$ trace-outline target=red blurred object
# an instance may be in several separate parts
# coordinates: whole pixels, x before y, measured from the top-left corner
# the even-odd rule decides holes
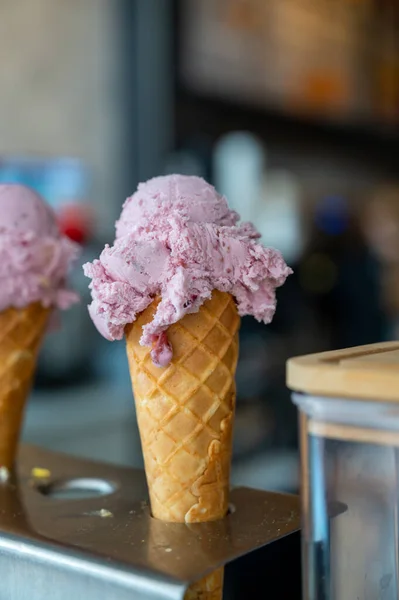
[[[72,240],[80,244],[84,244],[92,234],[93,226],[93,216],[89,207],[80,205],[70,204],[62,207],[58,213],[58,223],[61,232]]]

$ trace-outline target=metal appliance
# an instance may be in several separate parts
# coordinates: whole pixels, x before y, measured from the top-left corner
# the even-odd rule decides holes
[[[90,462],[53,453],[30,446],[22,446],[16,476],[9,481],[0,483],[0,565],[1,597],[17,600],[42,600],[47,597],[57,600],[76,598],[114,600],[183,599],[186,588],[193,582],[222,565],[226,565],[226,597],[233,599],[260,594],[276,584],[280,597],[300,598],[299,531],[299,501],[296,496],[241,488],[232,491],[230,514],[222,521],[199,524],[174,524],[161,522],[151,517],[143,471]]]

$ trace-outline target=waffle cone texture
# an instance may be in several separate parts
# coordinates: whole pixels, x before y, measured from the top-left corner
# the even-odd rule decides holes
[[[223,594],[223,589],[224,569],[220,568],[199,581],[190,586],[185,595],[184,600],[222,600]]]
[[[26,401],[32,386],[38,354],[47,326],[50,309],[44,307],[39,303],[34,303],[23,309],[9,308],[0,313],[0,466],[12,470],[17,450]]]
[[[234,413],[236,392],[235,373],[238,357],[238,334],[240,319],[232,296],[215,290],[211,299],[204,303],[198,313],[188,315],[168,328],[167,335],[173,349],[173,359],[166,368],[156,367],[152,362],[150,348],[139,345],[143,326],[152,320],[158,303],[154,301],[134,322],[125,329],[128,358],[153,517],[164,521],[190,523],[216,520],[224,517],[228,510],[229,486]],[[186,599],[204,598],[214,600],[221,598],[223,581],[223,568],[193,585],[187,592]]]

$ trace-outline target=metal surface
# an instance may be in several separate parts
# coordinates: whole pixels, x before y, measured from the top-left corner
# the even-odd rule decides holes
[[[223,521],[193,525],[163,523],[152,518],[149,511],[144,472],[76,459],[28,446],[21,448],[18,473],[14,480],[0,486],[0,599],[37,600],[50,597],[54,600],[68,600],[75,598],[114,600],[157,598],[182,599],[187,585],[216,568],[299,529],[299,501],[296,496],[264,492],[243,488],[233,490],[231,496],[232,510]],[[85,488],[88,494],[104,493],[90,498],[64,499],[59,495],[83,492]]]

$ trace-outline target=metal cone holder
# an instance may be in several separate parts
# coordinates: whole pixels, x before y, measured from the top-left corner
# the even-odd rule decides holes
[[[20,452],[17,475],[0,484],[0,598],[39,600],[103,599],[107,600],[182,599],[188,586],[219,567],[243,559],[248,570],[248,557],[252,563],[251,579],[256,568],[267,571],[267,565],[252,560],[261,550],[299,530],[299,501],[297,496],[239,488],[231,491],[231,513],[224,519],[213,523],[191,524],[170,524],[153,519],[150,513],[144,472],[87,461],[24,445]]]

